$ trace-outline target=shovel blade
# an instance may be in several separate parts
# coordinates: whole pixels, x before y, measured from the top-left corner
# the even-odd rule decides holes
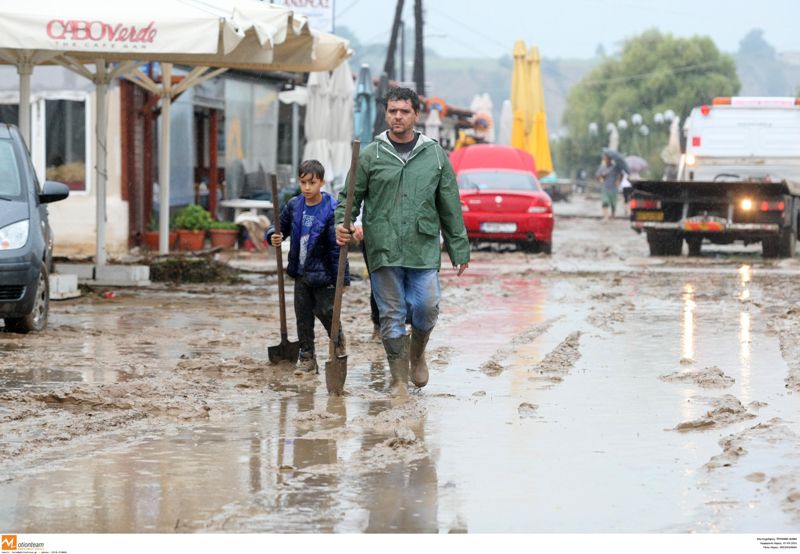
[[[298,342],[283,341],[278,345],[268,347],[268,357],[271,363],[277,363],[283,361],[288,361],[295,364],[298,360],[300,347]]]
[[[334,357],[326,362],[325,369],[326,384],[329,395],[342,396],[347,373],[347,356],[341,357]]]

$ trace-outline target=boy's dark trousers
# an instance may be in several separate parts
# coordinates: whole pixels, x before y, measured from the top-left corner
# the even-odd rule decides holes
[[[301,357],[312,357],[316,353],[314,344],[315,338],[314,328],[315,324],[315,316],[322,323],[329,337],[331,332],[335,291],[335,286],[310,286],[300,277],[295,279],[294,294],[294,304]],[[342,344],[343,333],[340,326],[338,345]]]

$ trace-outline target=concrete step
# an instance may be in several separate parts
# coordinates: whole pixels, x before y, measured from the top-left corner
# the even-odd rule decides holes
[[[75,275],[79,283],[97,286],[148,286],[152,283],[149,279],[149,266],[141,265],[107,265],[97,268],[92,264],[70,263],[55,263],[56,273]]]
[[[54,273],[49,275],[49,288],[50,286],[49,297],[52,300],[59,300],[78,297],[82,294],[78,288],[78,280],[77,275],[71,274],[64,274]]]

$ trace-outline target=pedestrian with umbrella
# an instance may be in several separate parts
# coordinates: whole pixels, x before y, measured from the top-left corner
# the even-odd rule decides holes
[[[639,180],[642,173],[647,171],[648,167],[648,162],[639,156],[633,155],[627,155],[624,159],[629,170],[623,176],[620,187],[623,195],[624,209],[624,213],[626,217],[630,215],[629,204],[632,195],[633,187],[630,180]]]
[[[628,170],[627,164],[621,154],[615,150],[608,148],[604,148],[602,152],[602,162],[595,175],[598,180],[602,183],[601,194],[601,198],[603,214],[603,222],[605,223],[614,217],[615,213],[619,187],[624,175]]]

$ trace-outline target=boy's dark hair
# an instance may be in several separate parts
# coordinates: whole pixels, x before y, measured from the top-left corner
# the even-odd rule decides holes
[[[388,107],[388,101],[409,100],[415,113],[420,112],[420,101],[416,92],[408,88],[400,87],[396,87],[388,90],[384,98],[384,106]]]
[[[302,178],[307,175],[310,175],[318,178],[324,181],[325,168],[318,160],[311,159],[309,160],[305,160],[298,166],[298,177]]]

